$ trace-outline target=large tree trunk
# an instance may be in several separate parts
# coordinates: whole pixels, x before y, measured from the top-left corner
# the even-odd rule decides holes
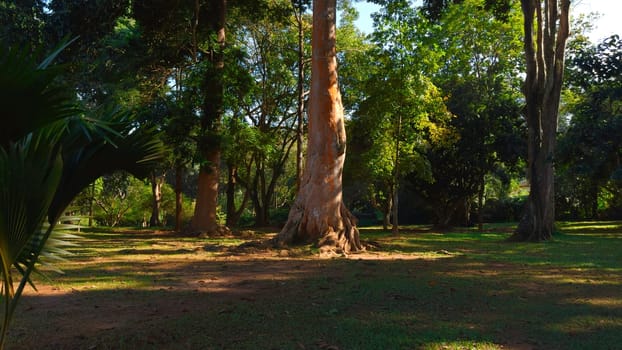
[[[569,24],[568,20],[570,0],[521,0],[524,17],[524,41],[527,72],[524,89],[526,101],[526,116],[528,128],[528,178],[530,182],[530,192],[522,218],[512,239],[524,241],[541,241],[548,240],[553,236],[555,215],[554,194],[554,157],[560,96],[563,78],[565,45],[569,32]]]
[[[340,253],[346,253],[363,249],[356,226],[356,219],[345,206],[342,199],[342,175],[346,146],[346,138],[342,103],[338,86],[335,38],[336,26],[336,0],[313,0],[312,63],[311,88],[309,106],[308,144],[305,168],[299,192],[289,214],[288,221],[276,238],[277,243],[282,244],[301,242],[317,242],[322,252],[333,251]]]
[[[197,198],[196,201],[194,215],[191,224],[192,230],[201,233],[212,234],[216,233],[218,229],[217,214],[217,206],[219,178],[219,172],[220,150],[203,151],[203,156],[208,164],[203,165],[199,173]]]
[[[221,151],[220,138],[221,118],[223,114],[223,83],[225,38],[226,0],[211,1],[210,31],[216,35],[216,43],[211,43],[208,58],[211,64],[207,71],[204,82],[204,90],[203,115],[201,121],[201,137],[199,141],[199,150],[203,159],[203,163],[200,169],[198,181],[198,191],[194,214],[191,224],[191,229],[196,232],[211,234],[217,233],[218,229],[217,214],[217,207]]]

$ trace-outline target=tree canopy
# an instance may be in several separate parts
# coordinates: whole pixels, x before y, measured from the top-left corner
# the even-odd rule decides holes
[[[211,177],[209,215],[199,208],[194,220],[210,218],[210,225],[283,225],[300,185],[306,142],[310,86],[311,2],[277,0],[213,2],[201,1],[102,1],[84,6],[74,0],[1,2],[3,27],[0,36],[6,45],[40,47],[32,52],[49,50],[64,37],[77,37],[75,42],[56,58],[66,67],[59,79],[72,88],[84,106],[116,105],[127,112],[128,128],[154,128],[170,152],[151,176],[150,186],[162,180],[174,188],[177,216],[177,230],[186,227],[182,221],[206,198],[199,178]],[[441,226],[466,225],[502,218],[518,219],[514,209],[526,200],[524,188],[535,177],[524,172],[529,163],[527,101],[523,95],[525,76],[524,9],[518,3],[480,0],[412,2],[376,0],[381,9],[373,15],[374,27],[367,35],[354,26],[358,15],[352,1],[339,1],[335,46],[350,153],[344,164],[344,201],[364,219],[387,226],[424,221]],[[555,203],[561,208],[558,217],[617,216],[617,130],[620,40],[615,36],[593,46],[586,39],[570,41],[568,49],[567,84],[563,86],[557,158]],[[589,17],[573,31],[576,38],[591,26]],[[0,133],[23,127],[17,119]],[[29,115],[37,115],[38,102],[20,108],[30,108]],[[562,15],[564,7],[551,3],[548,8]]]

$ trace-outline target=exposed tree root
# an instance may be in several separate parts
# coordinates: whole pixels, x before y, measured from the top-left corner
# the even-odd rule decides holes
[[[278,246],[282,246],[294,244],[315,243],[320,249],[320,256],[330,256],[347,254],[365,250],[361,243],[359,231],[356,227],[356,219],[345,206],[342,202],[339,205],[339,213],[332,214],[332,217],[324,217],[321,215],[313,215],[313,211],[307,210],[302,206],[292,208],[286,225],[274,239],[274,243]]]
[[[184,232],[186,235],[190,236],[203,238],[214,237],[223,237],[232,235],[231,229],[224,225],[217,225],[214,229],[210,230],[194,230],[190,228]]]
[[[537,215],[533,204],[527,204],[525,211],[513,235],[506,240],[513,242],[542,242],[551,240],[554,232],[554,227],[547,227],[540,216]]]

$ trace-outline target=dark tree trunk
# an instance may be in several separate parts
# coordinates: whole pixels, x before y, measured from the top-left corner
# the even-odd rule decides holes
[[[452,227],[458,208],[463,205],[462,200],[458,199],[445,200],[442,204],[437,205],[436,214],[437,220],[434,226],[439,229],[444,230]]]
[[[88,226],[91,227],[93,226],[94,205],[95,201],[95,181],[92,182],[90,190],[91,190],[91,194],[89,200],[89,209]]]
[[[599,188],[596,184],[592,189],[591,194],[591,209],[590,218],[593,219],[597,219],[598,217],[598,196]]]
[[[255,227],[264,227],[269,224],[268,209],[269,203],[265,203],[265,184],[264,177],[265,171],[263,168],[263,162],[257,158],[256,165],[255,174],[250,192],[251,200],[253,204],[255,218],[254,223]]]
[[[297,92],[298,96],[297,103],[297,120],[296,143],[296,191],[300,190],[303,170],[303,147],[304,125],[304,100],[305,96],[304,85],[304,70],[305,66],[304,47],[304,27],[303,16],[304,10],[302,0],[299,0],[298,5],[299,5],[296,13],[296,17],[298,28],[298,83]]]
[[[236,210],[235,203],[236,180],[235,176],[237,172],[237,167],[232,165],[227,165],[228,173],[228,179],[226,193],[226,197],[227,201],[226,206],[226,225],[229,227],[233,227],[237,223],[237,219],[235,216]]]
[[[232,165],[228,165],[228,175],[227,190],[226,192],[227,196],[226,219],[226,225],[229,227],[233,227],[237,226],[239,220],[247,201],[248,197],[248,191],[245,192],[245,195],[239,209],[236,207],[235,200],[235,196],[237,185],[237,173],[238,169],[237,166]]]
[[[456,208],[455,220],[455,224],[461,226],[466,227],[470,226],[471,222],[471,200],[468,196],[459,200],[458,201]]]
[[[389,226],[390,224],[391,226],[391,216],[393,205],[393,199],[394,198],[390,197],[383,201],[382,209],[383,217],[383,230],[388,230]]]
[[[402,123],[402,119],[401,114],[398,113],[398,119],[396,129],[395,138],[396,142],[395,151],[394,168],[392,192],[392,235],[399,235],[399,222],[398,218],[399,208],[399,195],[400,173],[400,144]]]
[[[477,217],[478,223],[478,229],[481,233],[483,230],[483,208],[484,204],[485,184],[485,180],[484,176],[482,176],[478,191],[478,219]]]
[[[554,195],[554,160],[559,104],[563,78],[565,45],[569,32],[568,16],[570,0],[521,0],[524,19],[524,40],[527,71],[524,88],[526,103],[526,117],[528,129],[528,178],[530,182],[530,192],[522,218],[512,238],[513,240],[528,241],[543,241],[551,239],[554,231],[555,210]]]
[[[363,249],[356,226],[356,219],[345,206],[342,197],[342,174],[345,157],[346,137],[342,103],[338,85],[335,37],[336,27],[336,0],[313,0],[312,63],[311,92],[309,104],[309,113],[308,144],[305,169],[300,189],[290,211],[287,222],[276,238],[277,243],[284,244],[299,242],[317,242],[323,253],[332,251],[346,253]]]

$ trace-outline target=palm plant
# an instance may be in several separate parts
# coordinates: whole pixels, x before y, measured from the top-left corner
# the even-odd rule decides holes
[[[115,110],[103,109],[90,116],[80,108],[73,90],[57,83],[61,69],[50,65],[55,56],[68,44],[64,44],[38,65],[27,51],[0,47],[0,104],[3,108],[0,112],[2,126],[0,132],[0,275],[3,320],[0,335],[0,350],[4,345],[7,329],[25,285],[31,282],[30,276],[59,220],[65,209],[76,195],[101,175],[118,170],[125,170],[139,177],[145,177],[150,169],[162,154],[162,145],[152,130],[144,130],[133,124],[126,114]],[[16,288],[13,281],[19,281]]]

